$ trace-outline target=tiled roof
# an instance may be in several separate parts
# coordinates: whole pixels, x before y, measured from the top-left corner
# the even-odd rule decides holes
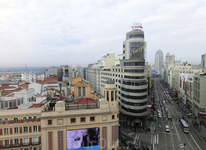
[[[44,104],[33,104],[33,105],[28,108],[38,108],[42,106]]]

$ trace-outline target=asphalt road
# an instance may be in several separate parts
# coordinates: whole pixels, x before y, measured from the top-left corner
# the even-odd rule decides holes
[[[163,150],[161,149],[168,150],[184,150],[182,149],[189,150],[202,150],[206,149],[205,145],[199,140],[199,138],[191,126],[189,134],[188,133],[184,133],[180,125],[179,120],[182,116],[183,115],[180,108],[179,107],[176,103],[172,101],[170,102],[166,101],[162,89],[164,90],[164,89],[161,85],[158,80],[155,81],[156,97],[155,95],[156,101],[156,106],[157,104],[159,108],[161,111],[161,106],[159,105],[159,101],[163,101],[163,99],[166,103],[165,104],[168,109],[168,113],[172,116],[172,121],[167,119],[168,118],[164,119],[162,117],[157,119],[157,133],[158,141],[157,139],[156,149]],[[169,125],[170,129],[170,132],[166,132],[165,129],[165,125]],[[160,113],[165,114],[163,113],[167,114],[165,111]]]

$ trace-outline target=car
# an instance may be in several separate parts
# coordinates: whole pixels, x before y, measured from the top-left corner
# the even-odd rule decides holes
[[[169,125],[165,125],[165,130],[166,132],[170,132],[170,130]]]
[[[166,115],[164,113],[163,116],[164,120],[166,117]]]
[[[172,118],[171,115],[168,115],[168,120],[171,120],[172,122]]]
[[[158,108],[157,112],[160,113],[160,110]]]
[[[162,117],[161,113],[158,113],[158,117],[161,118]]]

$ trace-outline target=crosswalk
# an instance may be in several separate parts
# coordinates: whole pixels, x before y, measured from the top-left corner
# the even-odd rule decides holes
[[[128,136],[132,136],[136,133],[132,132],[128,134]]]

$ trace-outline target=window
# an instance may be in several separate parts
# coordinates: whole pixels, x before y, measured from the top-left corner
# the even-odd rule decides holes
[[[24,150],[28,150],[28,148],[24,148]]]
[[[115,115],[112,115],[112,119],[115,119]]]
[[[30,115],[29,119],[29,122],[32,121],[32,117]]]
[[[5,118],[5,124],[9,123],[8,122],[8,118]]]
[[[0,124],[3,124],[3,120],[1,118],[0,120]]]
[[[4,134],[8,134],[8,128],[4,128]]]
[[[18,127],[14,127],[14,133],[18,133]]]
[[[52,125],[52,120],[48,120],[48,125]]]
[[[33,137],[33,144],[38,144],[38,138],[37,137]]]
[[[25,145],[25,146],[29,144],[29,139],[28,138],[24,138],[24,139],[23,143],[24,141],[23,145]]]
[[[34,150],[39,150],[36,148],[36,147],[32,149]]]
[[[14,139],[14,143],[15,145],[19,144],[19,140],[18,139]]]
[[[81,120],[81,122],[85,122],[85,117],[82,117]]]
[[[76,119],[75,118],[71,118],[71,123],[75,123],[76,121]]]
[[[78,87],[78,96],[81,97],[81,87]]]
[[[28,127],[26,126],[27,127],[23,127],[24,132],[28,132]]]
[[[10,145],[9,144],[9,140],[4,140],[5,147],[6,146]]]
[[[33,131],[37,131],[37,126],[33,126]]]
[[[34,117],[34,121],[37,121],[37,117],[35,115]]]
[[[117,118],[119,118],[119,114],[117,114]]]
[[[27,118],[25,117],[23,117],[23,122],[27,122]]]
[[[90,121],[95,121],[95,117],[90,117]]]
[[[83,87],[83,95],[85,98],[85,87]]]
[[[14,123],[18,123],[18,118],[14,118]]]

